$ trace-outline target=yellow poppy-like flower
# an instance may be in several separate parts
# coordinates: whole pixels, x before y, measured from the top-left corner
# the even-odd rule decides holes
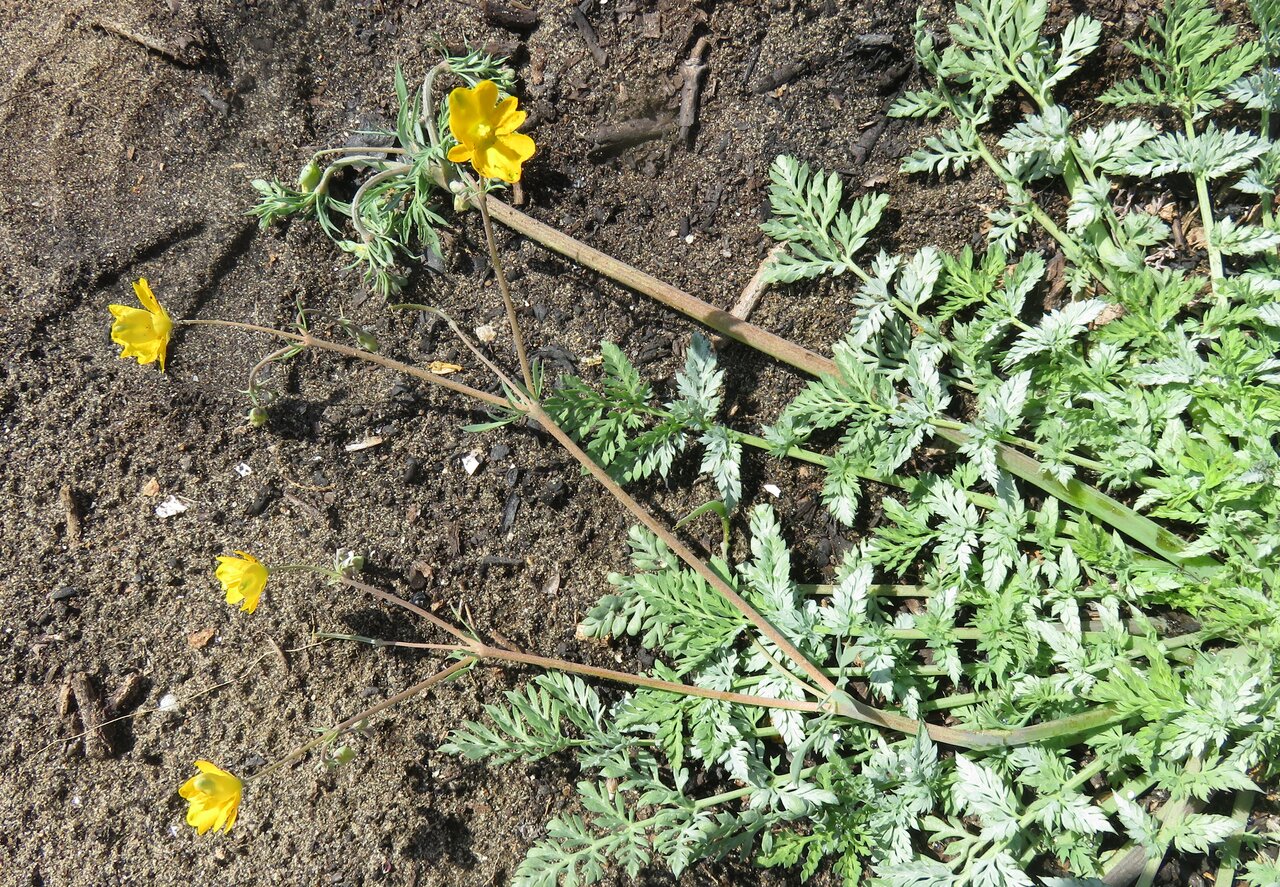
[[[197,760],[194,765],[200,770],[200,774],[189,779],[179,789],[180,796],[190,802],[186,821],[202,835],[211,829],[229,832],[235,822],[242,796],[243,785],[240,779],[206,760]]]
[[[110,305],[109,309],[115,319],[111,328],[112,341],[123,347],[120,358],[136,357],[140,364],[148,364],[158,361],[163,372],[166,358],[166,352],[173,326],[172,320],[153,294],[145,277],[132,283],[135,293],[143,309],[115,304]]]
[[[449,123],[451,132],[459,144],[449,150],[448,160],[459,163],[469,162],[481,176],[513,183],[520,179],[522,163],[531,158],[535,151],[535,143],[529,136],[514,132],[526,119],[526,112],[517,109],[517,98],[509,97],[499,102],[497,85],[486,79],[472,88],[455,88],[449,95]]]
[[[218,565],[215,574],[226,593],[226,603],[234,605],[239,604],[242,611],[252,614],[257,606],[268,579],[269,570],[251,554],[241,551],[235,551],[238,557],[222,556],[217,558]]]

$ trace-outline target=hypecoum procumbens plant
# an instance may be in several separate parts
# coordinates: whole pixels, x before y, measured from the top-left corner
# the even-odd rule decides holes
[[[323,313],[301,313],[295,332],[227,321],[171,319],[140,281],[141,309],[112,307],[122,356],[162,364],[172,323],[254,330],[286,341],[266,362],[314,348],[411,375],[487,405],[492,415],[479,431],[527,419],[555,440],[637,520],[627,540],[632,563],[580,622],[581,637],[635,636],[658,656],[648,673],[613,671],[519,651],[331,568],[261,564],[245,551],[219,560],[228,602],[251,614],[274,575],[307,569],[415,614],[441,639],[414,646],[451,664],[253,774],[254,781],[399,701],[483,663],[534,667],[529,683],[454,732],[443,750],[497,763],[569,754],[582,770],[576,809],[552,820],[515,875],[518,885],[586,884],[660,864],[678,875],[699,860],[735,853],[809,877],[826,866],[841,880],[903,887],[1152,884],[1167,854],[1208,855],[1219,883],[1280,884],[1274,836],[1249,827],[1254,801],[1273,788],[1280,743],[1280,604],[1276,599],[1280,469],[1274,438],[1280,415],[1280,230],[1274,212],[1280,153],[1270,136],[1280,35],[1280,3],[1250,3],[1260,40],[1247,41],[1204,0],[1173,0],[1131,45],[1139,73],[1102,93],[1102,117],[1062,104],[1058,89],[1099,45],[1102,25],[1083,15],[1048,36],[1044,1],[962,1],[946,42],[923,20],[915,43],[925,88],[903,95],[893,113],[942,123],[902,165],[909,175],[953,174],[983,164],[1006,186],[1008,204],[990,214],[986,254],[873,252],[887,198],[868,193],[846,202],[840,178],[784,156],[773,165],[767,233],[784,245],[765,272],[779,286],[831,275],[849,284],[852,326],[825,357],[737,319],[528,218],[489,195],[496,181],[515,182],[532,151],[501,63],[478,55],[443,60],[412,98],[398,73],[396,145],[320,152],[294,188],[260,181],[263,222],[312,214],[383,293],[401,284],[394,263],[432,243],[450,208],[479,210],[505,307],[520,378],[513,377],[443,318],[504,391],[499,396],[381,354],[341,319],[356,347],[312,333]],[[724,373],[707,339],[695,337],[672,387],[647,383],[618,346],[603,343],[600,380],[549,379],[528,359],[493,234],[494,219],[814,378],[759,435],[726,421]],[[739,467],[751,451],[821,467],[824,501],[836,521],[858,531],[831,585],[803,584],[793,573],[787,540],[805,532],[744,491]],[[750,537],[745,557],[701,556],[624,489],[625,484],[671,469],[693,449],[713,500],[698,512],[744,509]],[[203,760],[181,791],[199,831],[232,827],[244,783]],[[885,490],[878,522],[862,521],[866,485]],[[333,196],[343,167],[364,175],[349,202]],[[463,80],[445,102],[434,96],[440,74]],[[271,399],[254,370],[248,390],[259,410]],[[1169,194],[1170,184],[1187,183],[1196,198],[1183,208]],[[618,683],[626,692],[601,697],[599,681]],[[1168,221],[1194,209],[1177,237]],[[926,445],[950,455],[917,460]]]

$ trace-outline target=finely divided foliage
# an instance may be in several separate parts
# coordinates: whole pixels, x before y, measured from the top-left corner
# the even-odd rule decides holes
[[[706,340],[696,337],[665,401],[615,347],[605,345],[600,385],[563,378],[547,406],[613,474],[627,481],[672,476],[676,458],[693,446],[725,519],[756,494],[741,471],[744,445],[819,466],[822,499],[837,523],[858,529],[828,585],[799,584],[787,545],[796,533],[768,505],[745,509],[750,551],[712,561],[714,569],[838,688],[833,694],[646,531],[632,531],[633,566],[582,620],[581,637],[634,638],[655,655],[654,676],[787,706],[783,708],[644,688],[606,703],[575,679],[544,676],[454,735],[451,751],[502,761],[571,752],[584,770],[579,812],[555,819],[517,874],[518,884],[587,884],[661,862],[678,875],[695,860],[741,851],[765,866],[794,866],[805,880],[824,866],[851,887],[869,870],[878,884],[905,887],[1095,885],[1133,865],[1149,887],[1167,853],[1212,854],[1220,882],[1277,883],[1263,835],[1240,842],[1258,786],[1273,784],[1280,747],[1280,607],[1275,598],[1280,527],[1280,387],[1280,230],[1273,207],[1280,153],[1269,134],[1280,49],[1280,3],[1250,2],[1261,40],[1249,43],[1204,0],[1172,0],[1132,45],[1139,73],[1102,94],[1112,120],[1064,104],[1057,92],[1104,40],[1102,25],[1083,15],[1048,36],[1045,0],[961,1],[945,46],[922,19],[915,42],[926,85],[898,99],[893,112],[942,127],[902,163],[905,173],[950,174],[983,164],[1003,182],[1008,203],[991,214],[987,252],[951,256],[927,247],[904,257],[868,249],[887,199],[870,193],[847,200],[839,177],[782,156],[771,170],[769,234],[787,246],[767,269],[776,284],[829,276],[851,304],[851,327],[831,348],[835,372],[814,379],[759,437],[723,423],[724,377]],[[837,693],[916,720],[906,736],[842,715]],[[1232,103],[1260,116],[1258,128],[1216,120]],[[875,525],[859,525],[870,492],[880,501]],[[1171,206],[1170,189],[1196,198]]]

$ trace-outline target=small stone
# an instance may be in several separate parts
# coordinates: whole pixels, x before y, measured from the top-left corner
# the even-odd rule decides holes
[[[402,482],[405,484],[411,484],[418,480],[421,463],[416,457],[410,456],[406,459],[402,475]]]

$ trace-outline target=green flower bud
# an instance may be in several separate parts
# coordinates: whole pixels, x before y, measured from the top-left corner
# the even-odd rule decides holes
[[[366,330],[360,329],[355,332],[356,341],[360,348],[367,351],[376,353],[379,349],[379,342],[374,334]]]
[[[251,427],[260,428],[264,426],[268,420],[268,411],[264,408],[260,406],[255,406],[248,411],[247,420]]]
[[[321,180],[322,172],[321,168],[317,162],[313,159],[304,166],[298,178],[298,189],[307,193],[313,192]]]

